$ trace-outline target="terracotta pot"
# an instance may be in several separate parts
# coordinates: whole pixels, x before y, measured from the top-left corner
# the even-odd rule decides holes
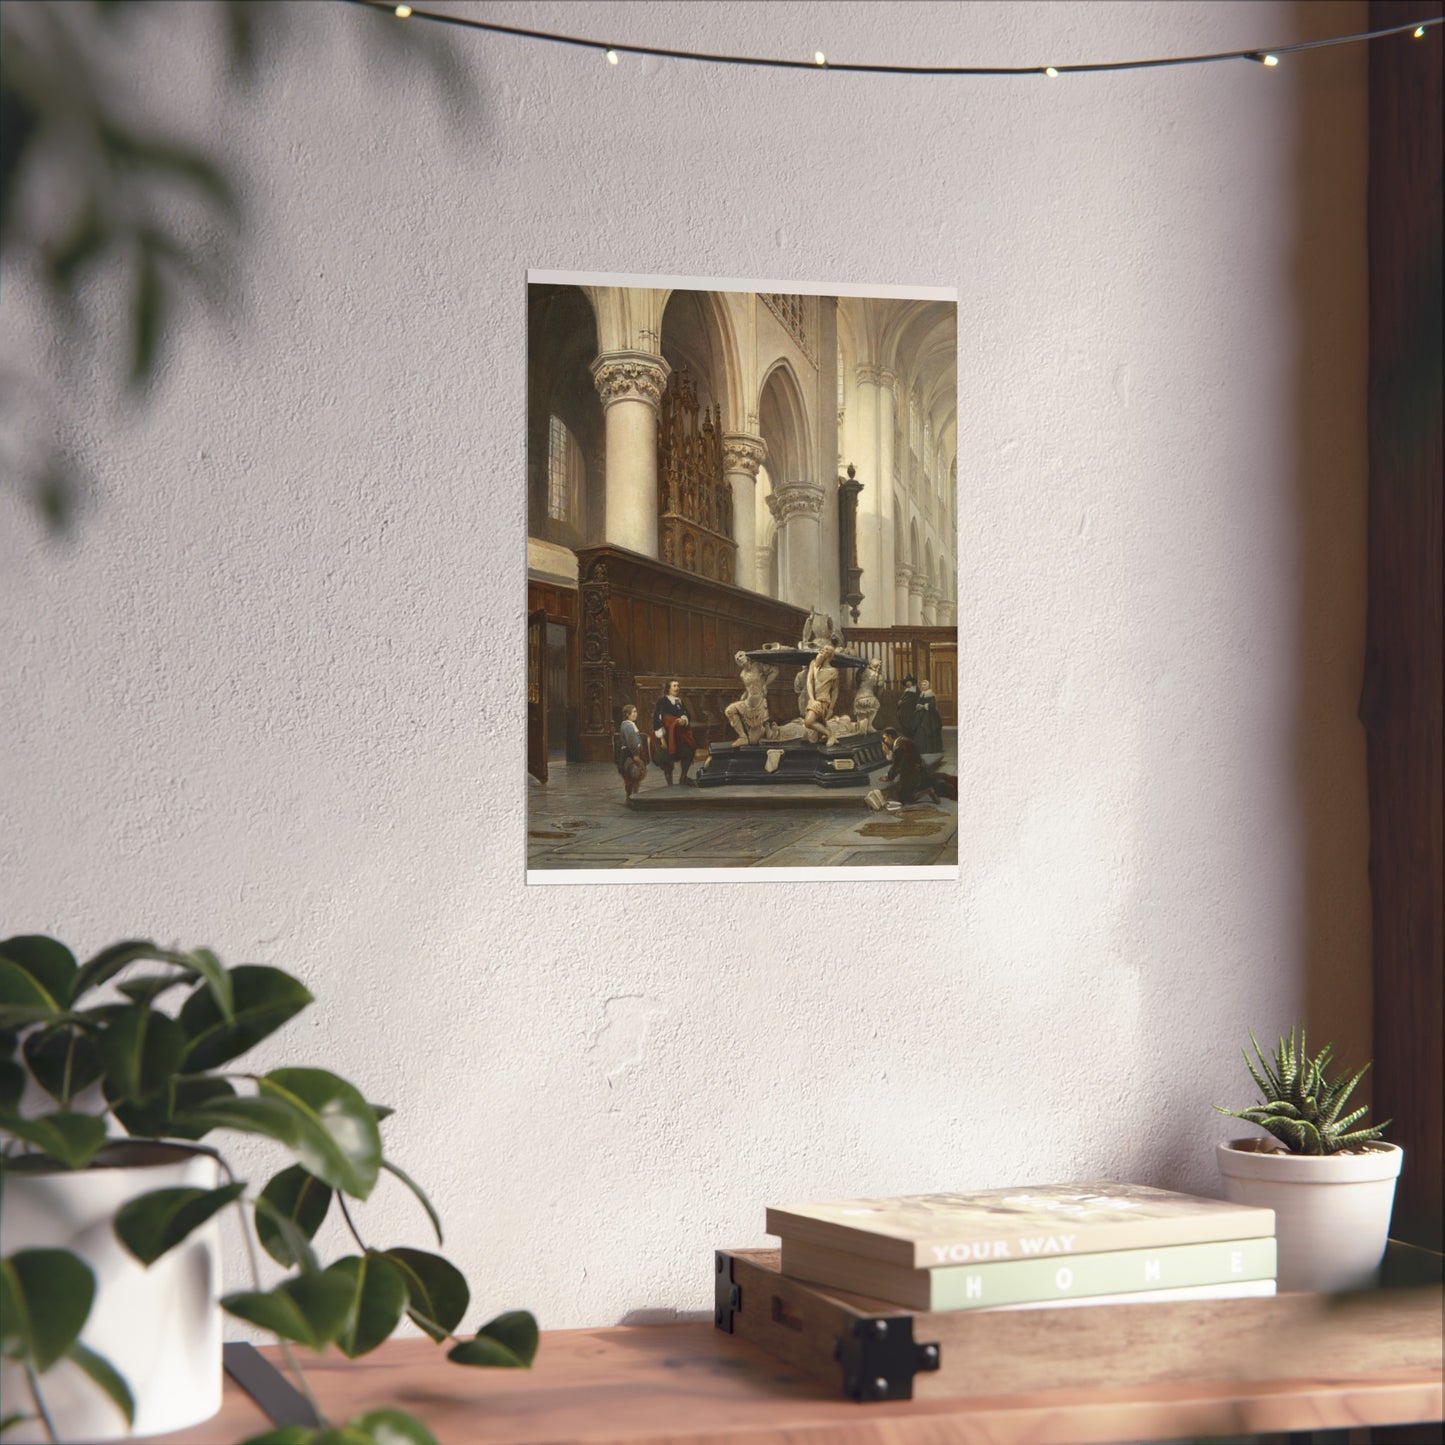
[[[1279,1152],[1272,1139],[1248,1138],[1218,1144],[1217,1155],[1226,1199],[1275,1211],[1279,1290],[1332,1292],[1368,1286],[1384,1254],[1403,1151],[1396,1145],[1375,1140],[1358,1152],[1315,1157]]]
[[[73,1171],[55,1165],[35,1170],[6,1166],[0,1218],[0,1252],[7,1255],[25,1248],[66,1248],[85,1259],[96,1276],[96,1296],[80,1341],[107,1358],[128,1384],[136,1405],[134,1435],[160,1434],[201,1423],[219,1411],[222,1394],[219,1225],[215,1217],[147,1269],[121,1245],[110,1225],[118,1209],[130,1199],[156,1189],[189,1186],[211,1189],[220,1184],[215,1158],[182,1145],[121,1141],[105,1147],[89,1168]],[[71,1363],[62,1359],[40,1378],[40,1392],[62,1441],[109,1441],[128,1436],[124,1417],[102,1390]],[[0,1368],[0,1395],[9,1410],[31,1409],[22,1366],[6,1360]],[[6,1444],[46,1439],[38,1420],[6,1432]]]

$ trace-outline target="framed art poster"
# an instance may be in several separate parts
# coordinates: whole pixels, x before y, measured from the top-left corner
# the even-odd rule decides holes
[[[957,876],[957,306],[952,290],[531,272],[527,292],[527,880],[532,883]]]

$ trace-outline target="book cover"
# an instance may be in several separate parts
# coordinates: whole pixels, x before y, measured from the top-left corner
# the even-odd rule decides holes
[[[765,1228],[773,1235],[923,1270],[941,1266],[1146,1248],[1274,1235],[1274,1211],[1123,1182],[1101,1181],[1080,1184],[1018,1187],[965,1194],[933,1194],[768,1207]]]
[[[1194,1244],[917,1269],[889,1263],[784,1238],[781,1253],[781,1273],[804,1281],[881,1299],[925,1311],[953,1311],[1275,1279],[1277,1242],[1271,1235]]]

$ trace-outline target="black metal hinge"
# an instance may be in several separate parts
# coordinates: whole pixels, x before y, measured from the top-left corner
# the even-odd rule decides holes
[[[850,1332],[836,1338],[834,1353],[842,1368],[844,1395],[855,1402],[912,1399],[914,1374],[921,1371],[937,1371],[940,1366],[940,1349],[937,1343],[916,1343],[913,1338],[913,1316],[904,1314],[854,1320]]]
[[[715,1256],[715,1326],[727,1333],[733,1333],[733,1313],[741,1311],[741,1288],[732,1281],[732,1259],[722,1251],[716,1251]]]

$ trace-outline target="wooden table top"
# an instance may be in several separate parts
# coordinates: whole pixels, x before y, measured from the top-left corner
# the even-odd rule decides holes
[[[393,1340],[359,1361],[298,1351],[319,1405],[337,1422],[385,1405],[408,1410],[425,1421],[441,1445],[515,1445],[568,1442],[584,1445],[895,1445],[1057,1445],[1349,1428],[1442,1419],[1441,1371],[1416,1369],[1306,1380],[1186,1384],[866,1404],[850,1404],[770,1355],[706,1323],[546,1331],[531,1371],[485,1370],[454,1366],[426,1339]],[[222,1445],[264,1430],[270,1422],[229,1378],[221,1414],[202,1426],[160,1438],[168,1445]],[[276,1350],[260,1352],[281,1366]]]

